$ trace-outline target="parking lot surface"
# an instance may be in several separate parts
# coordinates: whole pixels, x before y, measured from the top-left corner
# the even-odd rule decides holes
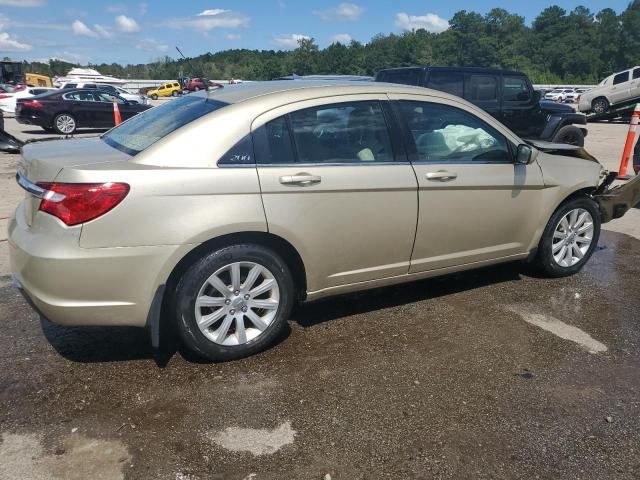
[[[0,155],[0,256],[0,425],[0,478],[65,479],[337,479],[414,478],[631,479],[640,478],[640,324],[636,283],[640,273],[640,213],[638,209],[605,226],[598,248],[584,270],[574,277],[553,280],[542,278],[521,264],[511,264],[306,304],[295,308],[286,337],[275,348],[251,358],[224,364],[203,363],[178,349],[168,348],[154,357],[145,331],[125,328],[63,328],[41,321],[9,283],[6,255],[6,219],[22,195],[14,184],[16,156]],[[626,125],[590,124],[587,148],[609,168],[616,168],[626,133]]]

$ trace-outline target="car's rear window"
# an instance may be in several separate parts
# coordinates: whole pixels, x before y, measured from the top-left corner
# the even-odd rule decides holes
[[[187,96],[154,108],[137,115],[121,125],[111,130],[102,136],[103,141],[111,146],[129,154],[134,155],[144,150],[162,138],[189,123],[205,115],[228,105],[227,103],[199,96]]]

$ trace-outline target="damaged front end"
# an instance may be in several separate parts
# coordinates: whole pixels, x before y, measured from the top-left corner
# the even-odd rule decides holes
[[[611,187],[611,185],[618,177],[616,172],[609,172],[599,187],[592,193],[592,197],[596,200],[599,205],[601,216],[601,222],[605,223],[621,217],[631,208],[640,203],[640,176],[636,176],[622,184]]]
[[[605,223],[623,216],[627,211],[640,203],[640,175],[612,187],[613,182],[619,179],[617,172],[608,172],[602,168],[600,185],[589,195],[598,203],[601,214],[601,222]],[[565,144],[559,144],[536,140],[525,140],[531,145],[548,154],[581,159],[586,161],[599,163],[597,159],[590,154],[582,147]]]

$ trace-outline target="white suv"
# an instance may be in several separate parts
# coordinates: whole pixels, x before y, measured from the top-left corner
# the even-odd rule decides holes
[[[146,96],[138,94],[133,94],[120,87],[117,87],[112,85],[96,83],[76,82],[64,84],[63,89],[69,89],[73,88],[84,89],[98,89],[114,95],[118,95],[128,101],[145,105],[148,104],[148,99]]]
[[[587,113],[602,114],[607,112],[610,107],[632,101],[636,98],[640,97],[640,67],[638,66],[612,75],[606,78],[596,87],[581,95],[578,108],[582,112]]]
[[[545,99],[550,100],[556,102],[562,102],[566,101],[567,95],[575,93],[575,89],[555,89],[545,95]]]

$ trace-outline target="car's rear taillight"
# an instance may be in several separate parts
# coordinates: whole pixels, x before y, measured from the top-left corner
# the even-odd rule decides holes
[[[130,190],[129,185],[124,183],[42,183],[36,184],[47,191],[39,206],[40,211],[48,213],[62,220],[66,225],[71,226],[87,222],[99,217],[112,209],[124,199]]]
[[[24,100],[21,102],[23,106],[34,108],[39,108],[43,106],[43,105],[40,101],[36,100]]]
[[[3,99],[10,98],[14,95],[10,94],[0,94],[0,99]]]

